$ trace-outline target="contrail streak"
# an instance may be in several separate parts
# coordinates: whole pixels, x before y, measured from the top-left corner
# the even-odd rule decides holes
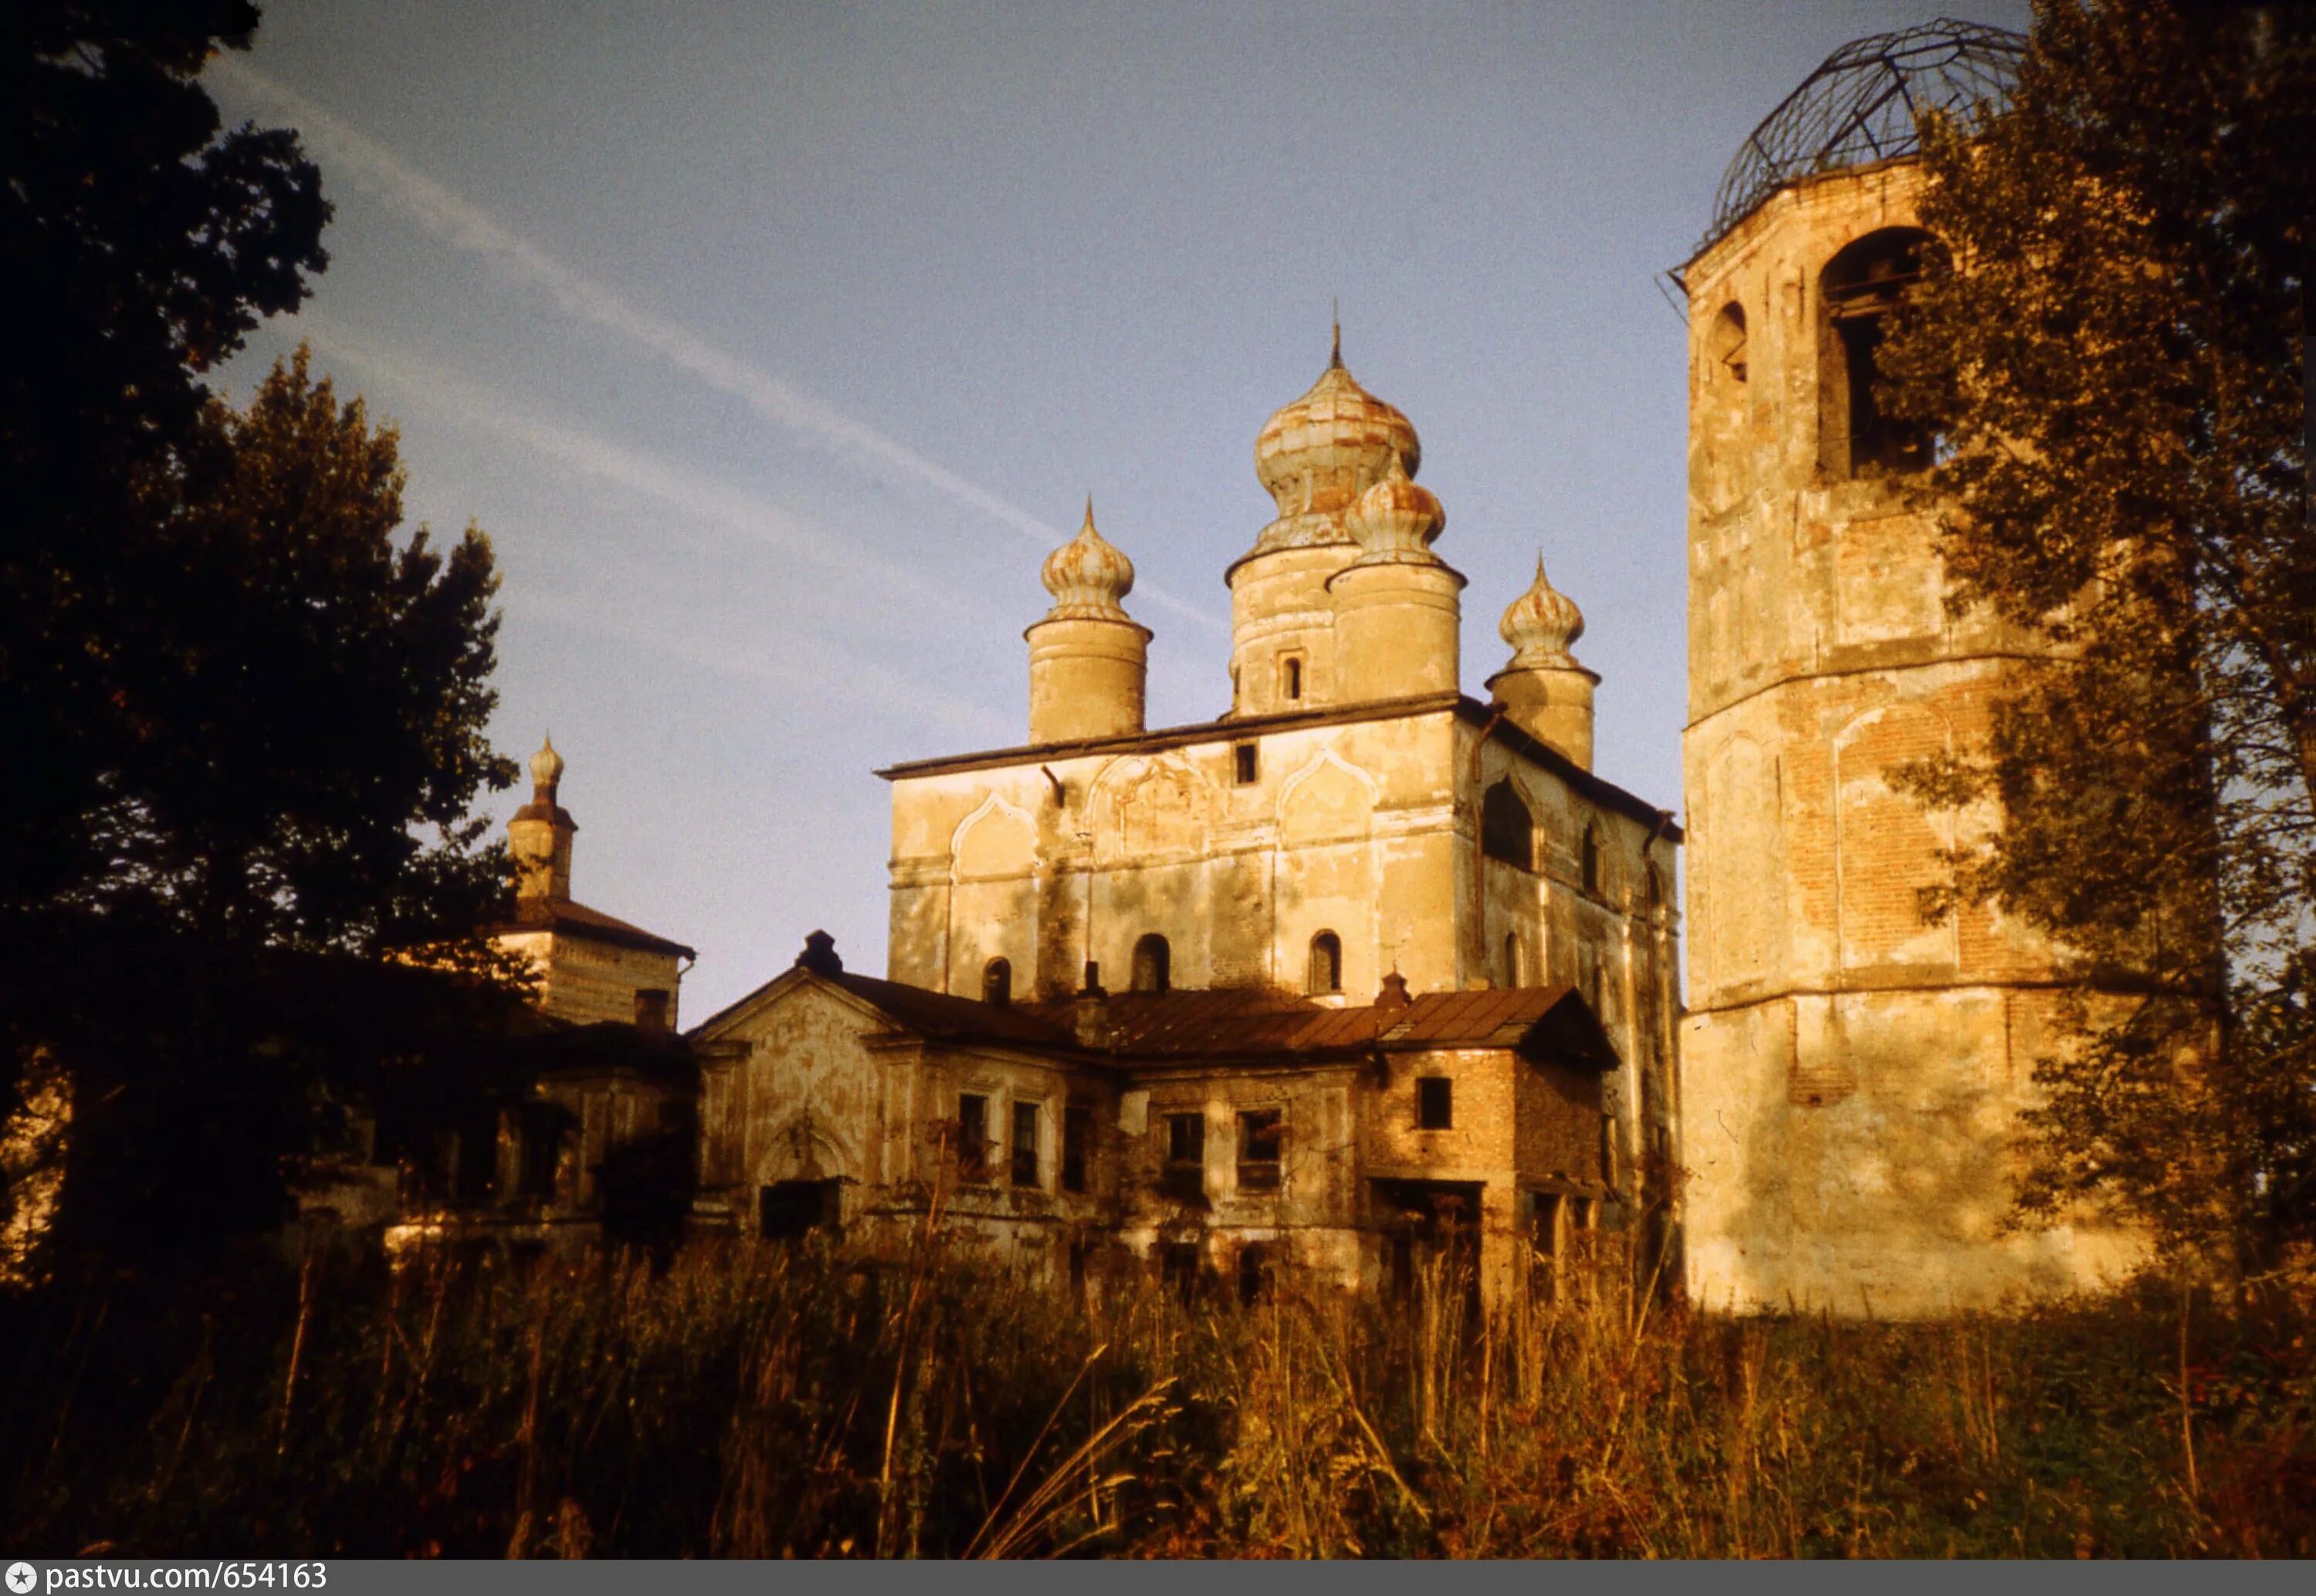
[[[823,445],[882,464],[1014,530],[1043,548],[1052,548],[1065,535],[1007,501],[919,454],[894,439],[711,345],[681,325],[632,306],[609,287],[556,259],[468,200],[417,171],[387,147],[271,76],[235,57],[220,54],[206,68],[213,79],[296,124],[302,137],[327,158],[332,173],[361,182],[442,240],[481,257],[505,275],[543,290],[567,315],[628,338],[707,386],[738,399],[763,418]],[[1195,605],[1145,585],[1140,590],[1154,605],[1209,626],[1220,627],[1218,619]]]

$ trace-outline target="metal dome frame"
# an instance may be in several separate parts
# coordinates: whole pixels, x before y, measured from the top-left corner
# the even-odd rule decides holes
[[[1974,127],[1985,109],[2006,102],[2027,42],[2026,36],[2002,28],[1943,18],[1907,29],[1858,39],[1836,50],[1755,128],[1726,170],[1716,191],[1713,224],[1691,257],[1719,241],[1777,190],[1804,176],[1911,155],[1920,151],[1919,117],[1934,109]]]

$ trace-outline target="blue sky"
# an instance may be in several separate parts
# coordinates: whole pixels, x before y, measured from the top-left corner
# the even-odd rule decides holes
[[[498,744],[521,758],[551,728],[570,765],[562,796],[579,820],[575,894],[701,949],[683,1000],[694,1021],[787,967],[808,929],[825,926],[853,969],[883,972],[888,797],[877,766],[1024,740],[1027,626],[1046,607],[1037,569],[1091,492],[1101,528],[1138,566],[1129,609],[1152,628],[1150,723],[1207,720],[1227,705],[1227,566],[1270,515],[1250,458],[1261,421],[1317,377],[1339,298],[1347,365],[1412,419],[1448,523],[1439,551],[1465,573],[1465,688],[1502,663],[1495,623],[1541,554],[1588,618],[1578,655],[1599,673],[1596,767],[1653,802],[1679,808],[1685,699],[1684,326],[1658,282],[1702,233],[1723,167],[1750,129],[1840,43],[1937,15],[1935,4],[902,5],[275,4],[249,54],[227,58],[209,79],[227,115],[301,128],[335,208],[329,268],[305,312],[265,327],[224,379],[236,398],[302,337],[323,368],[401,428],[412,520],[489,532],[503,574]],[[1976,4],[1972,19],[2022,27],[2024,4]]]

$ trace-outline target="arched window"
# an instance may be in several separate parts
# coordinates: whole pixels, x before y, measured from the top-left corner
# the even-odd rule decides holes
[[[983,980],[983,1001],[1001,1007],[1010,1005],[1011,995],[1011,971],[1009,961],[1001,956],[988,961],[984,967]]]
[[[1525,965],[1521,941],[1518,932],[1508,932],[1503,939],[1502,984],[1509,989],[1520,987],[1523,983]]]
[[[1600,847],[1597,829],[1588,823],[1582,837],[1581,847],[1581,880],[1585,891],[1599,895],[1601,884],[1601,865]]]
[[[1310,944],[1306,989],[1311,994],[1334,993],[1342,990],[1341,943],[1335,933],[1322,930],[1313,937]]]
[[[1923,276],[1929,235],[1915,228],[1885,228],[1856,240],[1835,255],[1821,275],[1819,304],[1820,458],[1826,474],[1838,479],[1919,469],[1931,463],[1928,437],[1920,426],[1885,415],[1877,395],[1876,351],[1884,335],[1885,319]]]
[[[1510,780],[1504,778],[1487,790],[1483,802],[1482,824],[1482,846],[1484,856],[1526,869],[1534,868],[1534,825],[1530,812]]]
[[[1163,936],[1154,933],[1143,935],[1134,946],[1131,968],[1131,989],[1136,992],[1164,993],[1171,988],[1171,959],[1169,944]]]
[[[1282,696],[1288,701],[1299,700],[1304,695],[1304,662],[1300,657],[1288,656],[1282,662]]]
[[[1733,301],[1720,311],[1706,339],[1707,381],[1714,387],[1724,388],[1745,384],[1748,377],[1746,319],[1741,306]]]

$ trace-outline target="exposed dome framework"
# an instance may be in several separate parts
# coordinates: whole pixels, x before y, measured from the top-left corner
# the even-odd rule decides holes
[[[1718,241],[1768,197],[1791,182],[1813,174],[1914,155],[1920,148],[1919,120],[1926,111],[1940,111],[1968,128],[2008,100],[2026,41],[2022,34],[1987,25],[1943,18],[1905,30],[1858,39],[1839,49],[1756,127],[1726,170],[1716,192],[1713,222],[1697,252]]]

